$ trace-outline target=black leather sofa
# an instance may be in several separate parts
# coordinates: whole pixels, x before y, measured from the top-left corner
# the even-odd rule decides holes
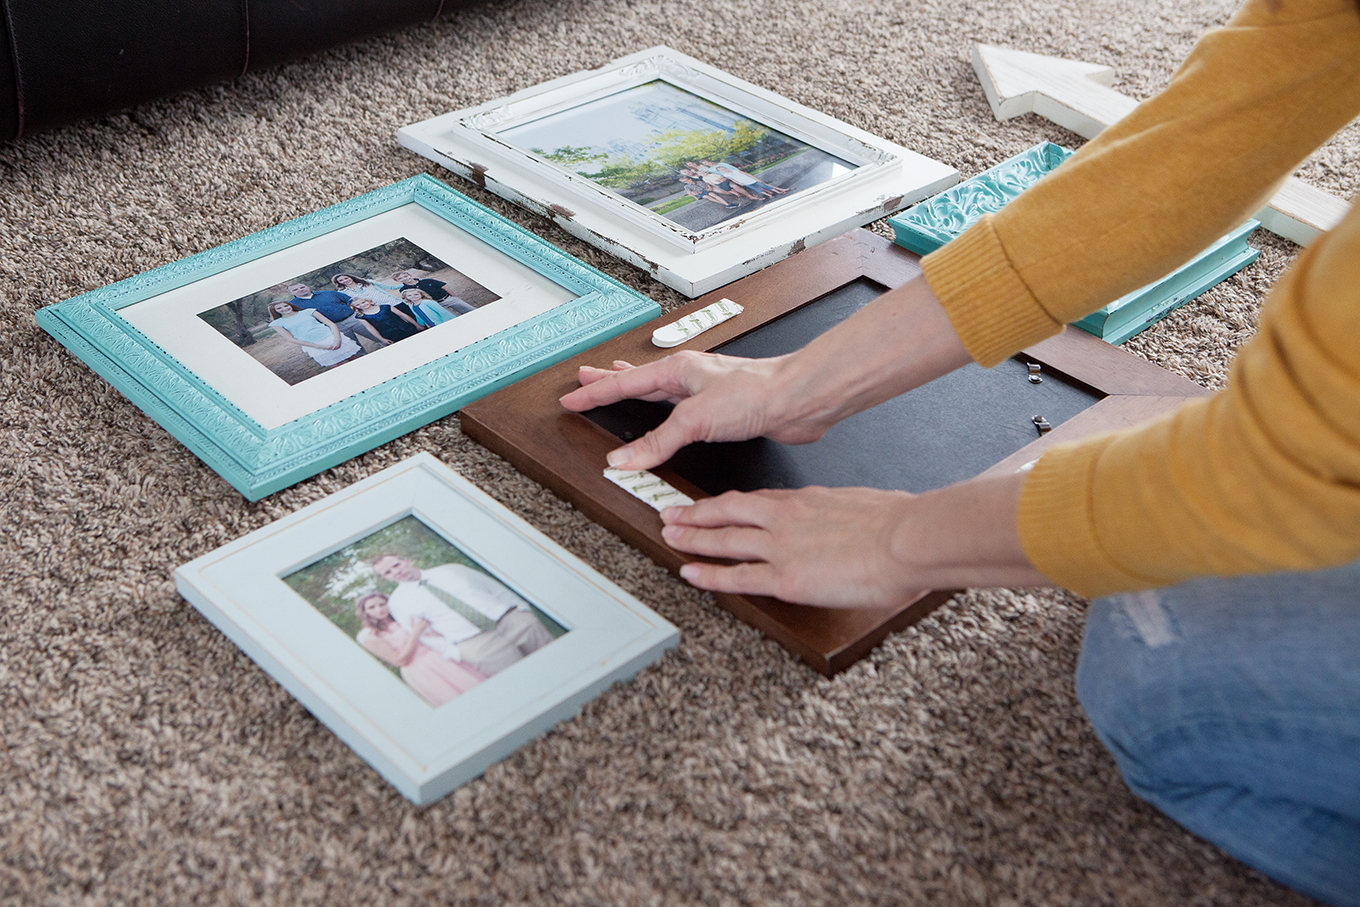
[[[126,107],[187,88],[218,82],[330,47],[422,22],[473,4],[477,0],[0,0],[4,15],[0,23],[0,140],[10,140],[71,121]]]

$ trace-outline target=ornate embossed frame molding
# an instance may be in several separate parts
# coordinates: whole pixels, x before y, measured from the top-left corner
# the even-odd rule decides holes
[[[895,232],[897,244],[919,255],[927,255],[952,240],[985,215],[995,213],[1064,162],[1073,152],[1053,143],[1042,142],[888,220]],[[1256,260],[1260,253],[1246,244],[1248,236],[1261,224],[1250,219],[1224,235],[1175,271],[1118,299],[1073,323],[1076,327],[1111,343],[1121,343]]]
[[[653,274],[660,281],[693,298],[817,243],[889,214],[954,184],[960,176],[953,168],[782,97],[666,47],[659,46],[616,60],[601,68],[559,78],[479,106],[441,115],[400,129],[397,138],[405,146],[477,184],[554,221],[574,235]],[[695,232],[498,135],[502,131],[655,81],[666,82],[859,166],[847,173],[711,227]]]
[[[38,311],[37,323],[139,407],[250,500],[264,497],[450,413],[466,403],[657,316],[659,306],[430,177],[421,175]],[[192,364],[171,356],[119,311],[409,205],[415,205],[448,226],[450,233],[486,244],[574,297],[499,331],[273,427],[266,426],[205,381]],[[259,288],[242,287],[237,297]]]

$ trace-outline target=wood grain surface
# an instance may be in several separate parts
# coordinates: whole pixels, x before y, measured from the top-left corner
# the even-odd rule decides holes
[[[713,350],[854,282],[866,279],[891,289],[920,274],[919,257],[866,230],[856,229],[707,295],[644,325],[465,407],[459,414],[464,431],[672,572],[694,557],[671,549],[661,538],[661,522],[655,510],[602,477],[607,453],[622,443],[583,415],[562,410],[557,398],[578,386],[577,373],[581,365],[607,366],[619,358],[639,366],[675,352],[656,348],[649,340],[654,329],[725,297],[741,304],[746,312],[684,343],[679,349]],[[1018,469],[1054,444],[1133,424],[1168,412],[1187,398],[1208,394],[1200,386],[1078,330],[1072,329],[1022,352],[1023,358],[1091,390],[1098,398],[1095,405],[994,465],[988,472]],[[939,589],[889,608],[829,609],[792,604],[771,598],[717,593],[719,604],[786,647],[828,677],[852,665],[888,634],[923,618],[955,593]],[[652,471],[694,499],[706,497],[706,492],[664,466]]]

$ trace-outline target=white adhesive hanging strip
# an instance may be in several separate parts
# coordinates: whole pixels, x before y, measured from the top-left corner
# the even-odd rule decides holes
[[[654,474],[645,470],[621,470],[610,467],[603,471],[604,477],[655,509],[659,512],[667,507],[692,505],[695,501]]]
[[[663,348],[674,347],[735,316],[744,311],[744,306],[725,298],[700,309],[654,331],[652,335],[652,341],[655,346]]]

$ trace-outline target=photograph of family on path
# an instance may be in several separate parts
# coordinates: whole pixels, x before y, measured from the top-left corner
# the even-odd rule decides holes
[[[408,516],[325,558],[282,578],[289,586],[373,656],[381,661],[431,706],[441,706],[563,635],[567,630],[495,578],[414,516]]]
[[[406,239],[401,238],[203,312],[200,318],[291,386],[447,322],[501,297]]]
[[[770,202],[825,183],[859,166],[664,81],[656,80],[500,131],[496,135],[591,180],[691,231],[700,231],[760,208]]]

